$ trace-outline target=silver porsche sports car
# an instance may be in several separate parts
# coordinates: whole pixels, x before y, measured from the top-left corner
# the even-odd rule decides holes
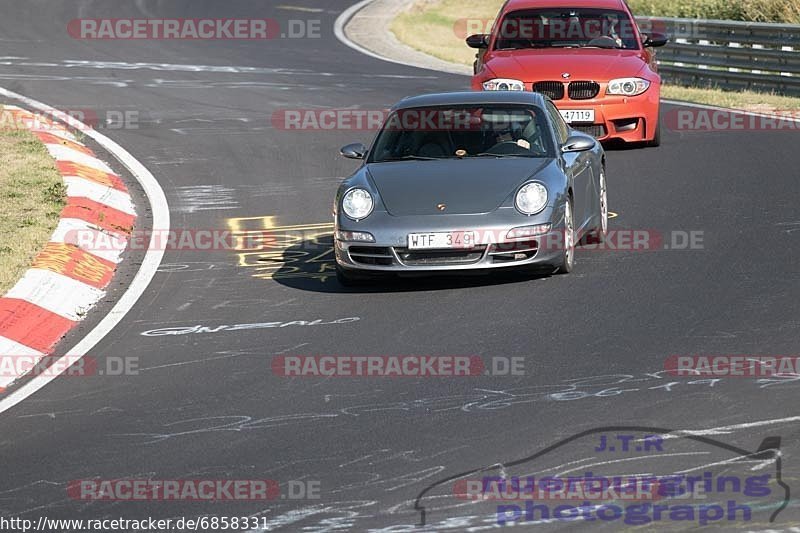
[[[546,267],[563,274],[573,270],[575,244],[580,239],[600,241],[606,236],[608,223],[604,150],[593,138],[569,128],[549,98],[533,92],[446,92],[406,98],[394,106],[369,149],[360,143],[342,147],[342,156],[365,161],[362,166],[339,186],[334,205],[336,274],[341,284],[348,285],[385,273],[414,273],[532,267]]]

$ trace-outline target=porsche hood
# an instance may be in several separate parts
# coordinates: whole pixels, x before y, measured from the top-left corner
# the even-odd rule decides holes
[[[416,216],[442,213],[451,214],[482,214],[494,211],[527,180],[532,178],[555,160],[546,158],[513,158],[497,159],[488,157],[480,159],[472,158],[419,162],[372,163],[367,165],[367,170],[389,214],[395,216]],[[444,211],[437,208],[439,204],[447,205]]]

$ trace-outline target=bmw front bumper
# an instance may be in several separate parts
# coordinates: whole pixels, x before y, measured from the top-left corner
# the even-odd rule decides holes
[[[573,128],[591,135],[602,141],[613,139],[619,139],[626,142],[635,142],[650,141],[654,139],[658,122],[660,102],[659,97],[659,86],[655,85],[641,95],[632,97],[614,96],[599,96],[590,100],[561,100],[554,102],[559,110],[593,109],[595,113],[595,120],[592,124],[580,123],[570,124]],[[602,91],[606,91],[604,85]]]

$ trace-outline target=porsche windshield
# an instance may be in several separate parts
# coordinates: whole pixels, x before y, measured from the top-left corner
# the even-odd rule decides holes
[[[436,107],[404,109],[389,115],[375,143],[368,160],[372,163],[395,161],[485,157],[553,157],[552,140],[545,117],[545,112],[537,107],[503,106],[462,108]]]
[[[551,9],[516,11],[506,15],[500,25],[495,27],[494,32],[497,36],[493,49],[500,50],[533,48],[588,47],[628,49],[638,49],[637,30],[628,15],[622,11],[611,10],[558,8]]]

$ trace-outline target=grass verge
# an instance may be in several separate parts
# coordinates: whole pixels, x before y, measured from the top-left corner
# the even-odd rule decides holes
[[[57,225],[60,213],[65,203],[65,187],[53,160],[42,143],[28,130],[8,128],[0,128],[0,296],[6,293],[19,279],[32,262],[37,253],[43,248]]]
[[[496,15],[503,0],[418,0],[405,12],[400,14],[392,23],[391,30],[399,40],[429,55],[454,63],[473,65],[476,51],[467,47],[460,30],[465,25],[456,23],[467,18],[490,22]],[[689,88],[666,84],[662,89],[662,98],[672,99],[739,109],[764,111],[775,110],[800,110],[800,98],[753,92],[737,92],[714,89]],[[704,3],[705,0],[680,1],[674,0],[640,0],[639,4],[668,5],[692,5]],[[634,8],[635,0],[630,3],[635,13],[646,15],[653,14],[661,15],[674,14],[667,12],[650,13]],[[757,0],[763,2],[781,3],[783,0]],[[787,4],[794,5],[794,1],[787,0]],[[798,17],[800,20],[800,5],[798,5]],[[733,5],[737,2],[726,2]]]
[[[794,0],[648,0],[627,0],[633,13],[650,16],[677,17],[730,20],[756,22],[770,22],[800,24],[800,3]]]
[[[468,47],[464,41],[465,36],[456,28],[456,21],[467,18],[482,21],[492,21],[496,16],[502,3],[500,0],[417,0],[408,10],[398,15],[391,25],[391,30],[399,40],[429,55],[455,63],[471,65],[475,58],[475,50]]]

